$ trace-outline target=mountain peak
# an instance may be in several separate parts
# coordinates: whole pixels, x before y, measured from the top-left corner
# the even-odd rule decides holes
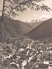
[[[45,21],[35,28],[28,33],[26,35],[35,40],[36,39],[43,39],[47,37],[52,37],[52,18],[50,19],[49,19]]]

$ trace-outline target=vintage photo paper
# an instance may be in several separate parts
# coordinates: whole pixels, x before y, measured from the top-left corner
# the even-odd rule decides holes
[[[52,69],[52,0],[0,0],[0,69]]]

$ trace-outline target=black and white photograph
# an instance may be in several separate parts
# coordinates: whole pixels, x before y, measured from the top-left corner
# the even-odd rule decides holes
[[[0,0],[0,69],[52,69],[52,0]]]

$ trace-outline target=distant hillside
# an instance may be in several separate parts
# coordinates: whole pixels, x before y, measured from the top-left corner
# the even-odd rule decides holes
[[[52,37],[52,18],[50,19],[49,19],[45,21],[35,28],[26,34],[24,34],[35,40],[36,39],[43,39],[47,37]]]
[[[3,28],[4,26],[4,31],[5,35],[7,35],[13,37],[20,35],[22,35],[29,32],[31,29],[32,31],[32,26],[29,24],[18,20],[14,20],[6,17],[4,19],[4,24]]]
[[[35,28],[40,24],[41,24],[41,22],[37,22],[35,21],[30,23],[26,22],[23,22],[18,20],[14,20],[10,18],[6,17],[4,19],[4,27],[3,25],[4,36],[16,37],[19,36],[23,35],[31,31],[31,30]]]
[[[33,29],[40,25],[43,21],[38,21],[40,22],[35,21],[33,22],[31,22],[30,25],[31,25]]]

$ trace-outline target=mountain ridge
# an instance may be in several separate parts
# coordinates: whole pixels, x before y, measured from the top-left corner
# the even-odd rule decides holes
[[[19,35],[24,35],[24,34],[29,32],[29,31],[33,29],[33,27],[28,23],[17,20],[14,20],[10,18],[6,17],[4,19],[3,28],[4,34],[5,36],[16,37]]]
[[[36,39],[43,39],[47,37],[52,37],[52,18],[50,19],[49,19],[45,21],[35,28],[26,34],[24,34],[35,40]]]

